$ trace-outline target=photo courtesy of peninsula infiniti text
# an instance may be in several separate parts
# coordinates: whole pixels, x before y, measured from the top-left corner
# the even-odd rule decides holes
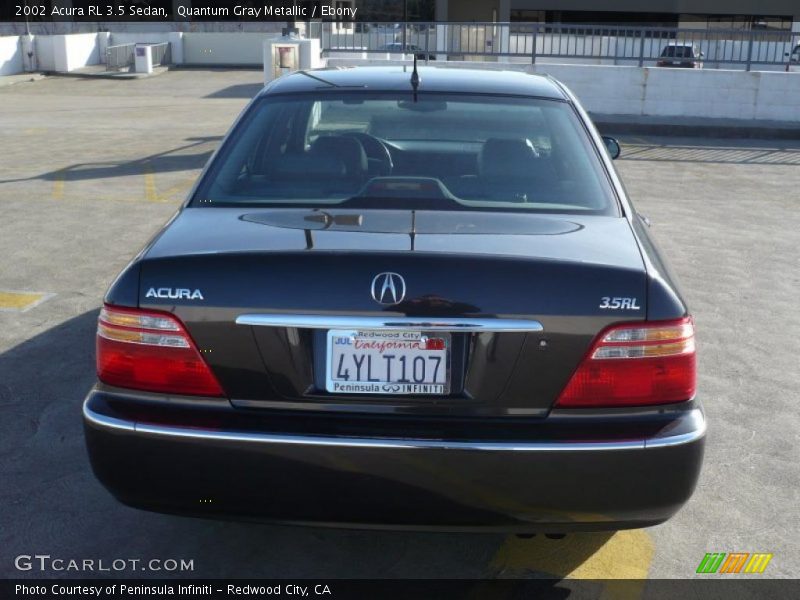
[[[106,294],[97,327],[97,382],[84,401],[83,416],[88,452],[95,475],[118,501],[141,509],[194,516],[350,527],[462,531],[561,532],[644,527],[666,521],[691,497],[701,470],[707,421],[696,393],[695,323],[643,217],[634,210],[611,160],[621,152],[616,139],[601,137],[575,97],[559,82],[545,75],[409,65],[299,71],[270,82],[243,110],[180,209],[118,276]]]

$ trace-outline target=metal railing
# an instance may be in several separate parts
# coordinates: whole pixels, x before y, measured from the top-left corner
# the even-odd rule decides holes
[[[131,43],[109,46],[106,49],[106,70],[119,70],[132,67],[134,63],[135,46],[139,45],[149,45],[151,48],[153,66],[165,65],[171,63],[171,45],[168,41],[161,43],[155,43],[139,44]]]
[[[665,47],[671,45],[687,45],[693,48],[698,66],[717,68],[730,65],[750,70],[754,65],[787,66],[792,51],[800,42],[800,33],[787,30],[702,29],[592,25],[573,25],[517,22],[511,23],[336,23],[324,22],[318,28],[323,52],[329,56],[336,53],[395,54],[414,54],[423,59],[478,60],[501,58],[515,62],[535,62],[540,59],[564,59],[568,62],[591,64],[613,64],[651,66],[658,62]]]
[[[153,66],[171,64],[171,44],[167,41],[162,43],[150,44],[151,48]]]
[[[134,43],[109,46],[106,49],[106,70],[117,70],[129,67],[134,63]]]

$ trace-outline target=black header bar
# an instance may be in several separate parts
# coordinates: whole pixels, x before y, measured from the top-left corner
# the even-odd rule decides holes
[[[553,579],[501,580],[392,580],[388,579],[362,580],[329,579],[325,580],[259,580],[159,579],[155,580],[91,579],[30,579],[0,580],[0,599],[84,600],[91,598],[106,600],[129,599],[221,600],[265,598],[337,600],[376,598],[383,600],[418,598],[443,600],[469,598],[485,600],[547,599],[572,600],[596,599],[609,597],[666,600],[677,598],[702,598],[706,600],[749,600],[795,598],[800,597],[799,580],[775,580],[733,576],[729,578],[702,578],[687,580],[573,580]]]
[[[63,21],[86,22],[153,22],[198,21],[266,22],[307,21],[368,22],[432,22],[437,20],[437,0],[127,0],[0,0],[0,22],[46,22]],[[539,0],[525,3],[525,9],[545,11],[629,14],[634,22],[638,13],[644,26],[650,13],[726,15],[779,15],[800,18],[800,3],[796,0],[657,0],[645,3],[638,0]],[[447,0],[448,12],[453,15],[453,9],[460,0]],[[492,0],[475,0],[476,6],[483,2],[494,7]]]

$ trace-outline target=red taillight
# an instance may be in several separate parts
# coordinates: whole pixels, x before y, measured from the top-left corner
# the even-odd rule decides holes
[[[607,329],[599,335],[558,399],[556,407],[602,407],[635,406],[679,402],[692,399],[696,388],[696,360],[693,321],[689,317],[675,321],[647,322],[614,326]]]
[[[186,395],[223,396],[223,390],[179,320],[171,314],[133,309],[121,309],[107,306],[102,309],[98,320],[97,339],[97,372],[100,380],[110,385],[139,390]]]

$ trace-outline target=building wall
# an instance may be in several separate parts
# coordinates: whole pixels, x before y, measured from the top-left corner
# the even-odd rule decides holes
[[[100,64],[100,57],[98,39],[98,33],[85,33],[83,34],[61,35],[53,36],[54,60],[54,70],[58,72],[68,72],[89,65]]]
[[[0,76],[5,75],[9,75],[19,73],[23,71],[22,52],[20,38],[17,36],[5,36],[0,38]]]
[[[499,0],[450,0],[447,13],[447,20],[457,22],[468,22],[472,21],[481,22],[491,22],[494,14],[497,20],[499,20]]]

